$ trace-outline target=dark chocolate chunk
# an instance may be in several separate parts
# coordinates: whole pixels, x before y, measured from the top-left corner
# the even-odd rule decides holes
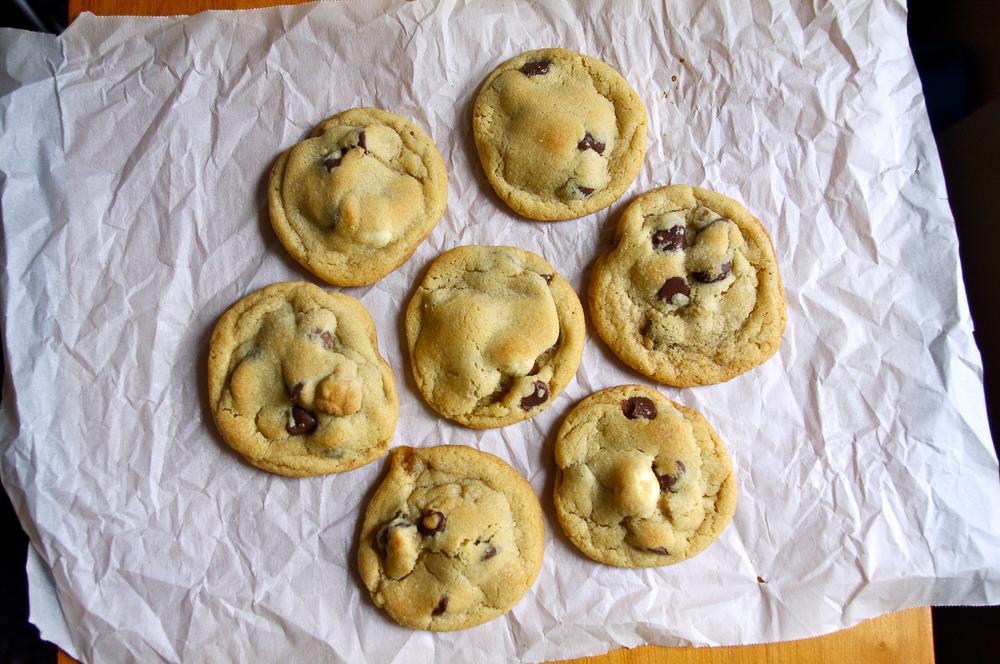
[[[334,157],[330,156],[325,159],[322,163],[323,167],[329,172],[332,172],[332,170],[340,166],[341,162],[341,157]]]
[[[669,555],[669,552],[663,547],[658,547],[654,548],[647,548],[646,550],[651,553],[662,555]]]
[[[672,491],[675,484],[679,480],[686,470],[685,464],[679,460],[675,462],[678,470],[677,475],[663,474],[656,473],[654,468],[654,472],[660,485],[662,491]]]
[[[304,384],[300,382],[291,388],[290,400],[293,405],[298,404],[300,397]]]
[[[535,62],[530,62],[523,65],[520,71],[529,77],[537,75],[542,75],[548,73],[551,63],[548,61],[539,61]]]
[[[534,391],[530,394],[522,398],[520,402],[520,406],[523,410],[528,411],[537,406],[546,402],[549,394],[548,386],[543,381],[534,381]]]
[[[731,271],[732,267],[732,262],[730,261],[720,265],[718,274],[714,276],[710,273],[706,271],[703,271],[692,273],[692,277],[697,281],[704,284],[719,282],[727,277]]]
[[[584,139],[578,143],[578,149],[582,151],[589,149],[594,151],[601,156],[606,148],[606,144],[595,139],[588,133],[586,133]]]
[[[652,237],[652,242],[655,249],[664,252],[686,249],[687,245],[685,227],[681,225],[676,225],[668,229],[662,229],[655,231]]]
[[[442,596],[438,604],[432,611],[432,616],[438,616],[442,615],[447,611],[448,601],[448,596]]]
[[[493,545],[489,545],[484,552],[482,559],[483,561],[491,559],[499,553],[499,548]]]
[[[666,303],[671,303],[675,295],[690,296],[690,288],[686,280],[682,277],[673,277],[666,280],[657,293],[657,298]]]
[[[428,510],[421,519],[418,525],[418,529],[421,534],[426,536],[435,534],[445,530],[447,520],[444,514],[436,510]]]
[[[591,195],[595,190],[595,189],[578,185],[577,184],[576,188],[579,193],[585,197]]]
[[[286,430],[293,435],[302,435],[312,433],[317,427],[317,419],[313,413],[297,405],[293,405],[292,410],[292,416],[293,422],[286,423]]]
[[[628,419],[637,419],[641,418],[651,420],[655,418],[657,413],[657,409],[655,403],[647,397],[641,396],[633,396],[621,402],[622,411]]]
[[[539,275],[547,282],[545,283],[550,283],[554,275],[552,274],[541,274],[543,275]]]
[[[358,139],[357,146],[363,150],[367,152],[365,131],[363,130],[358,134]]]

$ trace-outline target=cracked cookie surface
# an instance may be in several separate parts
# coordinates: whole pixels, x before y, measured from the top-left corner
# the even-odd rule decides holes
[[[493,455],[462,445],[415,449],[403,446],[390,451],[390,470],[370,501],[363,521],[358,560],[362,578],[376,604],[403,626],[434,631],[458,630],[487,622],[511,610],[532,586],[542,565],[545,534],[541,507],[531,486],[507,463]]]
[[[560,48],[530,51],[508,60],[491,73],[482,85],[473,110],[474,138],[486,175],[497,194],[517,213],[536,220],[561,220],[582,216],[605,208],[619,198],[635,179],[645,154],[647,113],[638,95],[616,70],[594,58]]]
[[[317,127],[311,137],[289,148],[276,160],[269,178],[269,209],[272,226],[284,247],[301,265],[329,283],[341,286],[359,286],[374,283],[403,264],[433,229],[445,211],[448,190],[446,169],[442,157],[428,135],[411,121],[375,108],[355,108],[332,116]]]
[[[659,392],[644,386],[630,385],[606,389],[581,401],[569,414],[559,430],[555,447],[557,470],[554,498],[558,518],[568,538],[587,556],[599,562],[620,567],[652,567],[678,563],[700,553],[719,536],[731,520],[737,499],[737,484],[725,445],[706,420],[697,412],[666,399]]]
[[[353,297],[303,282],[285,282],[270,285],[241,299],[220,318],[211,336],[208,365],[208,386],[212,414],[225,441],[251,463],[267,471],[290,476],[308,476],[348,471],[373,461],[385,453],[395,429],[399,406],[392,369],[378,353],[375,326],[365,307]]]
[[[514,423],[541,413],[573,378],[582,355],[585,332],[582,305],[569,283],[538,255],[513,247],[462,246],[448,251],[435,260],[408,305],[405,324],[412,369],[418,387],[428,404],[443,416],[473,428],[494,428]]]
[[[655,189],[637,198],[621,215],[613,246],[596,261],[589,287],[589,307],[596,330],[609,346],[627,365],[665,384],[681,387],[724,382],[762,363],[777,353],[787,320],[786,304],[780,274],[771,240],[761,223],[737,202],[711,190],[677,185]]]

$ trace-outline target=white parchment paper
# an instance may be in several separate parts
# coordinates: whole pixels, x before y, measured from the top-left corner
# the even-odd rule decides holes
[[[31,584],[51,581],[65,625],[33,609],[43,633],[83,660],[104,662],[537,661],[597,654],[619,646],[744,644],[819,635],[892,610],[924,605],[1000,603],[1000,485],[945,188],[906,36],[903,0],[648,3],[547,0],[480,3],[418,1],[318,4],[172,18],[99,18],[85,13],[59,38],[12,31],[0,32],[3,343],[7,365],[2,413],[2,479],[39,554]],[[666,569],[628,570],[599,566],[576,552],[560,531],[551,506],[554,430],[577,401],[606,386],[649,382],[620,363],[593,333],[575,380],[546,412],[500,430],[474,431],[435,417],[415,389],[405,350],[401,311],[430,262],[445,249],[469,243],[514,245],[544,255],[585,298],[592,262],[611,243],[617,216],[638,193],[672,182],[707,186],[743,202],[772,234],[787,291],[789,323],[779,355],[724,385],[661,392],[705,414],[728,444],[742,492],[733,522],[716,543],[696,558]],[[385,469],[384,460],[343,475],[294,480],[257,471],[228,450],[212,426],[204,385],[207,341],[217,317],[240,297],[277,280],[313,279],[286,255],[266,219],[266,178],[275,157],[335,111],[373,105],[412,119],[431,134],[450,168],[450,199],[445,216],[407,264],[371,288],[347,289],[371,311],[402,397],[395,445],[467,444],[500,455],[530,480],[547,512],[547,556],[536,585],[508,615],[466,632],[433,634],[398,628],[367,596],[354,566],[360,515]],[[525,50],[555,45],[599,57],[623,73],[647,105],[648,153],[635,185],[610,209],[573,221],[546,223],[521,220],[501,204],[482,176],[471,135],[471,108],[479,83],[496,65]]]

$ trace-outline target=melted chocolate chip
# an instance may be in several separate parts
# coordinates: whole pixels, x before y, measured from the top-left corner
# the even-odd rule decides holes
[[[548,73],[551,63],[548,61],[539,61],[535,62],[530,62],[523,65],[520,71],[529,77],[537,75],[542,75]]]
[[[655,418],[657,413],[657,409],[655,404],[651,399],[641,396],[633,396],[621,402],[622,411],[627,419],[637,419],[641,418],[651,420]]]
[[[332,334],[329,330],[325,330],[318,328],[314,328],[313,333],[318,336],[324,347],[327,351],[332,351],[334,347],[334,338]]]
[[[657,291],[657,298],[666,303],[671,303],[675,295],[690,296],[690,288],[686,280],[682,277],[673,277],[666,280],[661,288]]]
[[[448,596],[442,596],[439,602],[436,607],[432,611],[432,616],[438,616],[443,615],[447,611],[448,601]]]
[[[577,185],[576,188],[579,193],[585,197],[591,195],[595,190],[595,189],[587,187]]]
[[[290,400],[293,405],[298,404],[304,384],[300,382],[292,387],[290,395]]]
[[[655,548],[647,548],[646,550],[651,553],[654,553],[660,555],[669,555],[669,552],[663,547],[657,547]]]
[[[678,471],[676,475],[665,474],[661,475],[654,470],[656,476],[662,491],[672,491],[675,484],[679,480],[686,470],[686,468],[683,462],[678,460],[676,464]]]
[[[547,282],[545,283],[550,283],[554,275],[552,274],[541,274],[543,275],[539,275]]]
[[[520,402],[520,406],[523,410],[528,411],[537,406],[545,403],[548,398],[549,392],[548,387],[543,381],[534,381],[534,391],[530,394],[522,398]]]
[[[322,163],[323,167],[329,172],[340,166],[342,160],[341,157],[327,157]]]
[[[499,553],[499,548],[493,545],[489,545],[484,552],[482,558],[483,561],[491,559]]]
[[[390,529],[404,527],[410,527],[412,524],[398,517],[386,525],[379,531],[377,538],[377,543],[382,550],[387,550],[388,548],[389,533]]]
[[[676,225],[668,229],[662,229],[655,231],[652,237],[652,242],[655,249],[664,252],[686,249],[687,245],[685,230],[684,226]]]
[[[358,134],[358,139],[357,146],[363,150],[367,152],[365,131],[363,130]]]
[[[445,530],[447,520],[444,514],[436,510],[428,510],[423,516],[418,524],[418,529],[421,534],[426,536],[435,534]]]
[[[727,277],[731,271],[732,267],[732,262],[730,261],[722,264],[719,268],[719,273],[713,277],[709,272],[705,271],[692,273],[692,277],[697,281],[704,284],[714,283],[721,281]]]
[[[578,149],[582,151],[589,149],[594,151],[601,156],[606,148],[606,144],[595,139],[588,133],[586,133],[584,139],[578,143]]]
[[[293,435],[300,435],[309,434],[317,428],[317,419],[313,413],[297,405],[293,405],[292,410],[292,418],[295,423],[289,422],[286,426],[286,430]]]

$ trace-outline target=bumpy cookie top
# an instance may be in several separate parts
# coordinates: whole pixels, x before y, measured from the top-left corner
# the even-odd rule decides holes
[[[614,246],[602,255],[594,267],[589,289],[590,310],[597,331],[619,357],[635,369],[663,383],[680,387],[724,382],[769,359],[779,348],[787,317],[784,293],[772,243],[763,226],[740,204],[720,194],[700,188],[679,185],[655,189],[637,198],[624,212],[618,225]]]
[[[436,225],[444,211],[447,199],[447,175],[443,159],[427,134],[410,121],[375,108],[356,108],[335,115],[318,126],[310,138],[293,146],[280,156],[272,168],[269,186],[269,206],[272,225],[284,247],[300,264],[327,282],[344,287],[372,284],[402,265]]]
[[[478,152],[487,176],[495,191],[515,212],[533,219],[556,220],[578,217],[605,208],[620,197],[636,177],[645,153],[646,111],[639,97],[619,73],[598,59],[557,48],[527,52],[508,61],[491,73],[483,84],[474,107],[473,128]]]
[[[414,379],[427,402],[442,415],[473,428],[501,427],[531,417],[545,409],[573,377],[581,359],[585,333],[582,307],[573,288],[541,257],[514,247],[462,246],[444,253],[434,262],[407,307],[406,330]]]
[[[651,388],[637,385],[605,389],[585,399],[569,414],[559,430],[555,450],[558,469],[554,497],[558,518],[569,539],[586,555],[599,562],[622,567],[650,567],[678,563],[702,551],[720,535],[730,521],[735,508],[737,484],[725,446],[707,421],[697,412],[670,401]]]
[[[362,578],[377,605],[386,609],[395,620],[407,627],[437,631],[464,629],[489,621],[510,610],[531,587],[541,568],[545,536],[541,507],[530,485],[508,464],[495,456],[464,446],[443,446],[423,449],[404,447],[392,449],[390,470],[369,504],[364,520],[359,551],[359,566]]]
[[[307,476],[346,471],[373,461],[385,453],[396,428],[398,405],[393,373],[378,352],[374,323],[362,304],[346,294],[325,291],[303,281],[272,284],[240,300],[220,318],[211,338],[208,368],[209,395],[212,412],[225,441],[250,462],[265,470],[289,476]]]

